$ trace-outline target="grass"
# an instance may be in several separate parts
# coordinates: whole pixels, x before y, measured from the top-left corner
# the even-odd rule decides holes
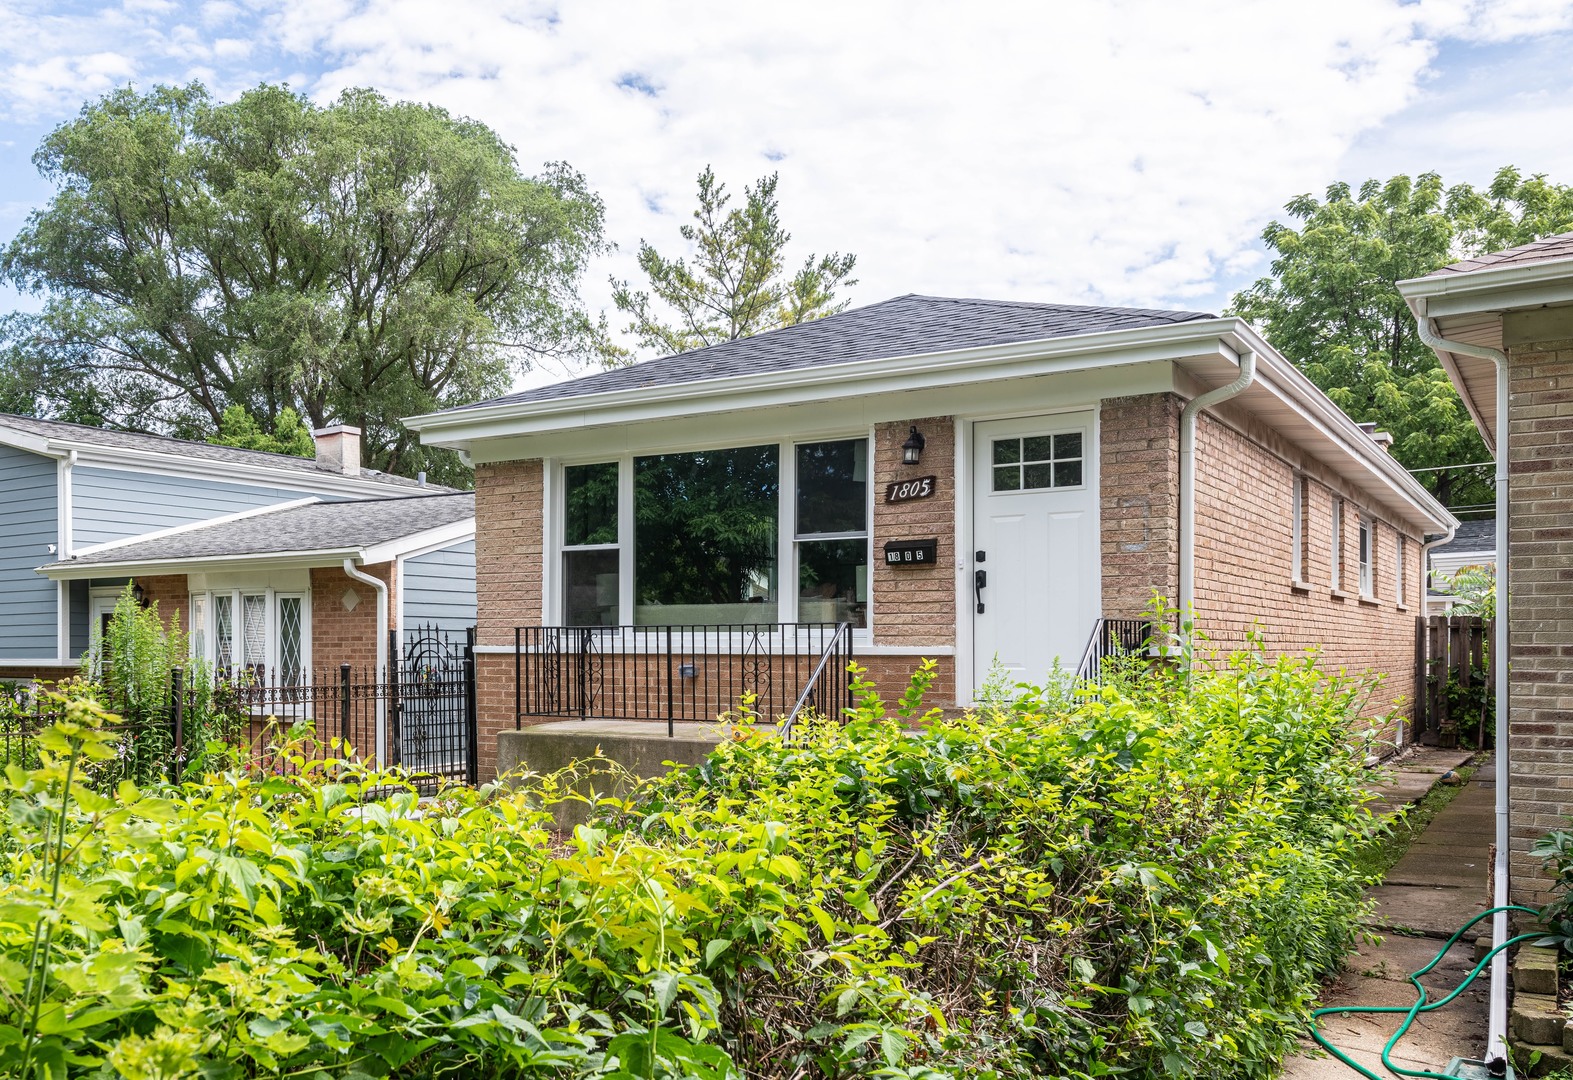
[[[1473,761],[1455,770],[1461,781],[1455,785],[1435,784],[1423,798],[1408,808],[1384,819],[1378,830],[1360,850],[1353,862],[1353,871],[1369,880],[1378,882],[1385,877],[1443,809],[1454,800],[1478,768]]]

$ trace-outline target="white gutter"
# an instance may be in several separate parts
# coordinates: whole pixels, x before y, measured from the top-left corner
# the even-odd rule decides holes
[[[1509,374],[1506,354],[1500,350],[1444,339],[1438,333],[1428,310],[1427,296],[1416,296],[1410,301],[1415,305],[1420,338],[1431,349],[1489,360],[1496,365],[1496,569],[1497,586],[1493,654],[1495,681],[1496,846],[1493,906],[1501,908],[1509,904],[1510,788],[1509,749],[1508,577],[1502,572],[1508,561],[1508,480]],[[1489,1064],[1507,1061],[1508,1052],[1505,1040],[1508,1007],[1507,956],[1504,950],[1493,958],[1491,970],[1488,1039],[1485,1061]],[[1493,917],[1493,947],[1508,940],[1508,915],[1501,910]]]
[[[391,677],[387,667],[389,597],[387,584],[375,577],[361,571],[350,557],[343,561],[342,567],[347,576],[370,586],[376,591],[377,618],[376,645],[377,650],[376,681],[382,682]],[[387,729],[384,696],[379,693],[377,701],[376,752],[379,767],[386,767],[389,763],[387,756]]]
[[[1179,477],[1179,609],[1182,625],[1194,620],[1195,583],[1194,578],[1195,532],[1195,451],[1197,419],[1202,410],[1242,393],[1254,380],[1256,365],[1256,352],[1247,350],[1240,356],[1238,377],[1227,385],[1210,390],[1191,399],[1183,409],[1180,418]]]

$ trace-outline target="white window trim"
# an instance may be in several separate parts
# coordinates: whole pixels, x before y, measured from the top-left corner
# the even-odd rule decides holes
[[[1375,520],[1365,514],[1361,514],[1358,522],[1357,545],[1357,557],[1359,557],[1359,592],[1362,599],[1375,599],[1376,557],[1377,530]]]
[[[1334,591],[1340,591],[1342,587],[1344,528],[1344,499],[1335,495],[1332,501],[1331,517],[1332,521],[1331,550],[1331,586]]]
[[[1400,607],[1406,606],[1405,589],[1405,569],[1407,537],[1400,533],[1395,533],[1395,602]]]
[[[1292,517],[1291,528],[1291,582],[1301,582],[1305,580],[1304,552],[1307,482],[1307,477],[1295,473],[1292,477],[1291,510]]]
[[[279,638],[278,602],[281,598],[299,599],[301,612],[300,629],[300,662],[303,685],[312,682],[312,659],[311,592],[267,587],[210,588],[191,593],[190,597],[203,596],[204,625],[202,629],[202,655],[198,655],[196,635],[191,635],[191,657],[216,667],[218,647],[216,627],[216,596],[227,595],[231,597],[231,656],[239,667],[246,666],[242,645],[244,620],[242,596],[264,595],[264,667],[270,678],[275,676],[280,666],[281,652]]]
[[[634,461],[638,457],[726,450],[742,447],[775,445],[778,450],[777,556],[777,624],[798,623],[799,603],[796,584],[799,576],[795,478],[796,448],[800,444],[863,440],[867,443],[866,532],[848,532],[843,538],[866,536],[869,589],[865,626],[853,629],[854,641],[866,645],[872,642],[875,611],[873,591],[874,573],[874,482],[876,446],[875,433],[868,429],[790,438],[711,446],[668,448],[616,455],[578,455],[545,461],[546,516],[551,525],[546,531],[548,552],[543,569],[544,611],[546,625],[563,625],[566,604],[562,591],[562,560],[566,550],[618,549],[619,596],[618,625],[632,625],[635,604],[634,559],[635,526]],[[571,466],[618,463],[618,539],[616,544],[566,546],[565,470]],[[807,538],[817,540],[837,538],[828,534]]]

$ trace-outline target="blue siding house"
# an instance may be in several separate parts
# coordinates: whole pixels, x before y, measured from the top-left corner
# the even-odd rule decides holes
[[[311,657],[314,621],[338,631],[316,635],[332,649],[343,649],[346,591],[376,592],[350,572],[388,580],[387,625],[432,624],[456,631],[474,622],[473,500],[432,486],[359,467],[359,430],[339,425],[316,433],[319,452],[314,460],[0,414],[0,672],[0,678],[56,677],[78,667],[115,599],[132,580],[154,593],[166,618],[178,614],[198,656],[237,663],[239,653],[297,667]],[[289,511],[344,503],[337,514],[316,511],[321,521],[310,542],[325,546],[317,554],[301,551]],[[329,602],[339,605],[331,617],[313,620],[313,608]],[[369,532],[359,526],[363,518],[383,522]],[[366,653],[374,637],[349,651]]]

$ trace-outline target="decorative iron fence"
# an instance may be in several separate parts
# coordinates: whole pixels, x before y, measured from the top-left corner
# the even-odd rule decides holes
[[[1489,662],[1489,644],[1493,639],[1495,621],[1475,616],[1418,616],[1416,623],[1415,690],[1412,718],[1414,740],[1434,740],[1443,747],[1457,746],[1461,736],[1471,739],[1478,748],[1493,746],[1494,665]]]
[[[852,658],[850,626],[832,623],[775,624],[516,627],[515,632],[516,728],[524,718],[548,716],[666,721],[671,735],[677,721],[711,721],[737,708],[745,694],[752,695],[752,711],[769,720],[785,717],[799,706],[836,714],[850,703],[846,669]]]
[[[220,673],[210,685],[193,685],[183,669],[173,669],[167,691],[149,702],[122,702],[111,688],[103,705],[119,715],[122,751],[117,761],[100,769],[109,788],[121,778],[178,780],[212,743],[228,760],[270,774],[292,770],[294,757],[326,758],[330,755],[383,767],[402,767],[426,790],[443,779],[474,783],[477,777],[474,629],[459,633],[424,626],[410,632],[403,643],[390,633],[388,669],[358,669],[347,663],[313,672],[295,671],[287,677],[259,668]],[[0,700],[0,763],[37,764],[36,735],[59,717],[46,696],[24,686]],[[310,739],[302,738],[302,725],[310,725]],[[339,738],[341,749],[334,751],[329,742]]]
[[[1106,660],[1117,657],[1140,655],[1148,651],[1152,634],[1152,625],[1149,620],[1125,618],[1121,619],[1099,618],[1095,623],[1093,630],[1076,672],[1077,680],[1101,684]]]

